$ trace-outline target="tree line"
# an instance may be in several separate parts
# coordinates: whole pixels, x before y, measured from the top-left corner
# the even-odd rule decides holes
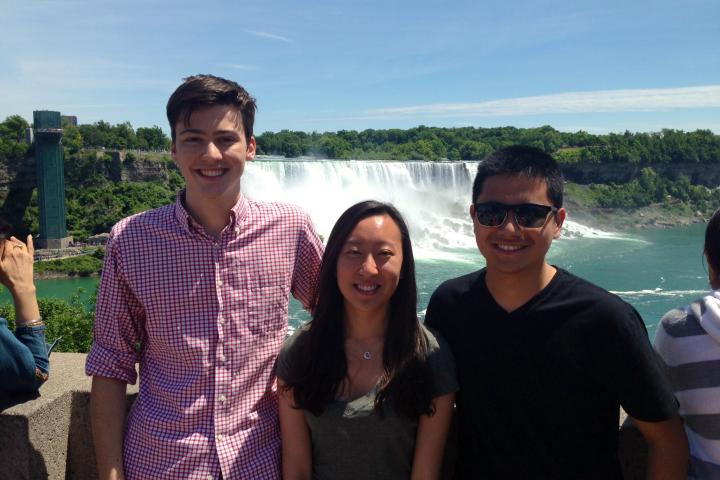
[[[405,130],[397,129],[376,130],[368,129],[360,132],[349,130],[321,133],[309,133],[285,130],[275,133],[267,131],[257,138],[258,152],[289,157],[305,156],[344,159],[413,160],[479,160],[500,148],[515,144],[532,145],[554,155],[560,163],[673,163],[692,162],[707,163],[720,160],[720,137],[709,130],[698,130],[691,132],[668,129],[652,133],[633,133],[594,135],[583,131],[573,132],[560,132],[549,126],[534,128],[499,127],[495,128],[470,127],[445,128],[421,126]]]
[[[651,133],[632,133],[596,135],[584,131],[572,132],[561,132],[549,126],[533,128],[500,127],[492,128],[474,127],[446,128],[420,126],[409,129],[367,129],[362,131],[348,130],[321,133],[284,130],[277,132],[265,132],[256,137],[258,154],[292,157],[309,156],[332,159],[427,160],[479,160],[499,148],[515,144],[531,145],[553,155],[562,163],[632,163],[637,164],[676,163],[708,163],[720,160],[720,137],[709,130],[698,130],[691,132],[669,129]],[[63,145],[71,150],[91,148],[153,150],[169,150],[170,140],[159,126],[135,128],[128,122],[113,125],[104,121],[74,126],[64,121]],[[20,115],[12,115],[0,124],[0,159],[25,155],[27,148],[21,142],[29,125]]]
[[[158,126],[133,128],[130,122],[126,122],[114,125],[104,121],[100,121],[90,124],[81,124],[77,126],[70,123],[64,116],[62,122],[63,133],[62,142],[63,146],[73,151],[90,148],[102,148],[118,150],[128,149],[143,150],[168,150],[170,146],[170,140]],[[32,125],[19,115],[10,115],[0,125],[0,160],[24,155],[28,148],[24,142],[26,130]]]

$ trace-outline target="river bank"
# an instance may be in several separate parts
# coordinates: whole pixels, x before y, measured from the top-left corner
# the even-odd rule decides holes
[[[636,209],[602,208],[597,207],[591,208],[579,206],[569,197],[565,204],[568,212],[568,217],[579,223],[603,230],[614,232],[623,232],[648,229],[663,229],[702,223],[706,223],[713,211],[706,212],[694,211],[686,206],[680,206],[673,208],[669,208],[660,203]]]

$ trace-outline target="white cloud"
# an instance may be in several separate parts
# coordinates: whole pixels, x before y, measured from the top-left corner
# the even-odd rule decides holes
[[[612,112],[642,112],[668,110],[686,108],[711,108],[720,107],[720,84],[706,86],[656,89],[633,89],[561,93],[557,94],[514,98],[472,103],[460,103],[432,104],[374,109],[366,111],[368,115],[378,117],[402,117],[415,116],[438,117],[475,116],[512,116],[565,113]]]
[[[290,38],[268,32],[251,30],[245,30],[246,33],[259,37],[264,38],[280,41],[288,43],[292,43],[295,41]]]

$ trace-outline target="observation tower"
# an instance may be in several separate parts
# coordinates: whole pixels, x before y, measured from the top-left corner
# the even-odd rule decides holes
[[[60,112],[50,111],[33,111],[35,146],[35,153],[37,169],[38,197],[40,225],[38,248],[53,249],[67,248],[73,238],[67,235],[66,218],[63,151],[61,144],[62,133]]]

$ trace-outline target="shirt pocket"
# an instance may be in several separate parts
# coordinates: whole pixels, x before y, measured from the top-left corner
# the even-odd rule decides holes
[[[289,289],[282,285],[258,285],[251,289],[250,296],[248,299],[248,327],[251,334],[263,337],[276,335],[284,329],[287,324],[288,302]]]

